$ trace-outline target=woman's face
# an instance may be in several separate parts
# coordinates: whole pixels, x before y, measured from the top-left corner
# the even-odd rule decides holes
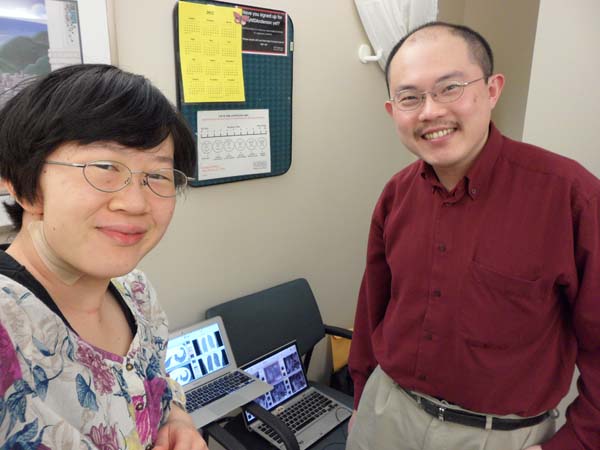
[[[43,215],[44,233],[48,244],[58,257],[85,275],[101,279],[107,279],[125,274],[132,270],[139,262],[162,238],[171,220],[175,206],[175,198],[160,198],[142,183],[144,174],[134,174],[132,182],[120,191],[109,193],[98,191],[87,182],[80,168],[46,164],[40,178],[40,195],[35,207]],[[155,148],[147,150],[128,148],[112,142],[102,142],[85,145],[70,143],[63,144],[49,156],[47,160],[71,163],[85,163],[97,160],[109,160],[123,163],[133,171],[151,171],[163,168],[173,168],[173,140],[169,137]]]

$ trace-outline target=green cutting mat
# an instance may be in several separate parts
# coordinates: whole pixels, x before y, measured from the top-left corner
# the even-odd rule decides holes
[[[203,186],[285,174],[291,165],[292,129],[292,84],[293,52],[293,23],[287,14],[287,38],[288,51],[286,56],[277,56],[258,54],[242,54],[244,81],[246,102],[190,103],[184,103],[179,57],[178,20],[178,7],[176,4],[174,12],[174,34],[177,75],[177,105],[193,131],[197,130],[197,111],[216,110],[269,109],[269,123],[271,158],[271,171],[267,173],[228,177],[208,180],[198,180],[198,173],[193,174],[197,180],[189,182],[193,186]],[[212,4],[221,6],[245,8],[241,5],[217,1],[195,0],[185,0],[195,3]]]

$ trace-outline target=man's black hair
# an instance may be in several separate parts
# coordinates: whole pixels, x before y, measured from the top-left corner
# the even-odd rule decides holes
[[[95,64],[81,64],[62,68],[34,80],[26,82],[26,86],[7,102],[0,112],[0,177],[11,183],[17,198],[33,202],[37,199],[39,178],[46,158],[63,143],[72,142],[84,145],[101,141],[111,141],[126,146],[142,150],[156,147],[170,135],[174,141],[174,167],[192,176],[196,163],[195,141],[184,119],[166,97],[144,77],[127,72],[111,65]],[[16,203],[4,205],[16,229],[20,229],[22,225],[23,208]]]
[[[415,33],[426,28],[439,27],[447,29],[452,34],[458,36],[463,39],[466,43],[470,52],[471,57],[481,68],[486,81],[492,75],[494,66],[493,53],[489,44],[483,36],[474,30],[466,26],[448,23],[440,21],[434,21],[422,25],[412,30],[399,41],[393,48],[390,53],[386,63],[385,72],[387,87],[389,93],[389,70],[392,59],[405,42]]]

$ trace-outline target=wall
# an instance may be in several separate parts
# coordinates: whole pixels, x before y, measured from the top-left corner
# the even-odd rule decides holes
[[[600,162],[596,133],[597,121],[600,116],[600,91],[597,86],[597,75],[600,71],[600,57],[596,47],[600,37],[596,19],[600,16],[600,3],[595,0],[580,0],[575,7],[565,7],[565,3],[555,0],[541,0],[533,58],[527,108],[525,117],[523,139],[577,160],[597,176],[600,176]],[[569,394],[560,404],[561,417],[558,423],[563,424],[565,407],[577,396],[575,378]]]
[[[598,153],[597,128],[600,115],[600,91],[597,80],[600,69],[600,58],[597,45],[600,40],[600,30],[597,24],[597,19],[600,15],[600,2],[593,0],[579,0],[576,7],[565,7],[565,3],[555,0],[543,0],[541,3],[531,75],[531,80],[524,131],[524,140],[540,145],[579,161],[597,176],[600,176],[600,157]]]
[[[357,47],[367,40],[352,2],[340,8],[340,2],[261,0],[246,0],[245,4],[287,10],[295,24],[295,41],[293,101],[293,149],[291,170],[283,176],[193,189],[178,206],[174,220],[162,243],[140,265],[153,281],[174,328],[184,326],[201,318],[209,306],[298,277],[308,278],[325,320],[335,325],[348,326],[352,324],[358,288],[364,266],[367,232],[373,206],[385,182],[411,159],[401,147],[383,106],[386,96],[384,76],[377,64],[362,65],[357,58]],[[145,0],[113,1],[119,65],[123,68],[146,75],[171,99],[175,101],[175,82],[172,24],[173,0],[155,0],[150,8]]]
[[[500,2],[496,0],[439,0],[439,20],[464,24],[482,33],[493,49],[495,62],[495,72],[503,73],[506,78],[506,84],[500,101],[493,112],[493,121],[507,135],[518,140],[522,139],[530,74],[539,4],[540,0],[507,0]]]
[[[518,140],[522,139],[524,117],[526,109],[537,18],[540,0],[512,0],[499,2],[492,0],[468,0],[465,9],[465,23],[484,33],[494,51],[495,65],[495,71],[502,73],[506,76],[505,88],[502,94],[502,99],[494,110],[493,120],[506,135]]]

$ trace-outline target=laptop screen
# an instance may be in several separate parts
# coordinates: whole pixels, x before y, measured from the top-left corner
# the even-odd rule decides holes
[[[308,388],[308,384],[303,369],[296,343],[292,342],[242,367],[244,371],[272,385],[273,389],[269,392],[258,398],[254,401],[264,408],[270,411],[277,406],[294,397]],[[253,415],[246,413],[246,418],[249,423],[256,419]]]
[[[165,364],[166,370],[170,377],[182,385],[188,384],[216,371],[228,367],[231,359],[227,353],[218,321],[190,330],[185,333],[170,339],[167,346]]]

